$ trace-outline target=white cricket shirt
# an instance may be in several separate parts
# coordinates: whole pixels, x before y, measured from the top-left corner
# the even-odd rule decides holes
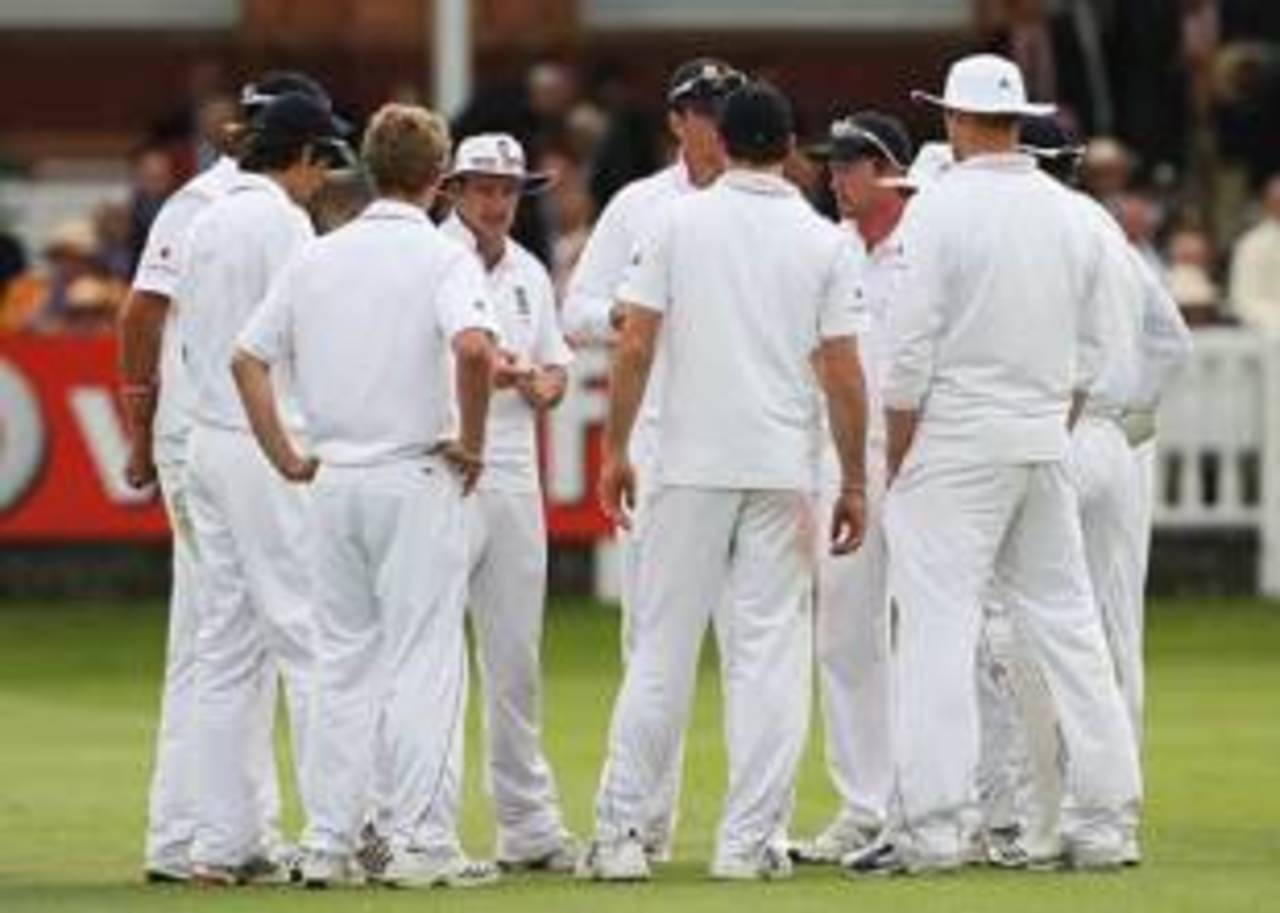
[[[612,339],[610,314],[619,297],[619,291],[637,245],[648,234],[667,205],[699,190],[691,181],[685,161],[679,159],[670,166],[650,176],[631,182],[615,194],[600,215],[570,277],[563,304],[563,325],[566,332],[581,335],[598,342]],[[655,355],[648,385],[630,445],[630,457],[643,474],[657,468],[659,407],[665,375],[665,353],[660,349]]]
[[[515,355],[520,362],[542,367],[570,365],[573,356],[560,330],[550,275],[538,259],[509,237],[505,244],[503,257],[491,270],[482,268],[501,347]],[[540,492],[536,412],[517,390],[493,390],[487,421],[483,472],[478,486],[483,489],[521,493]],[[479,256],[474,235],[455,212],[442,226],[443,231]]]
[[[242,173],[225,194],[197,217],[190,232],[176,296],[183,302],[180,321],[184,351],[195,396],[194,421],[223,429],[248,431],[249,426],[229,368],[237,337],[266,294],[271,283],[284,264],[315,234],[306,214],[273,179],[260,174]],[[299,433],[303,426],[291,393],[288,367],[273,378],[282,416],[291,431]]]
[[[133,280],[134,289],[166,297],[170,302],[163,329],[160,368],[160,392],[153,428],[157,453],[161,458],[178,459],[190,428],[194,398],[184,361],[179,324],[180,301],[175,297],[185,243],[194,220],[211,203],[225,194],[240,173],[234,158],[223,156],[211,167],[192,178],[165,201],[150,228]]]
[[[1086,226],[1071,192],[1038,170],[1030,156],[1011,154],[978,156],[959,163],[912,201],[900,227],[905,270],[900,295],[889,313],[883,398],[887,409],[920,410],[920,423],[913,447],[924,453],[940,452],[960,461],[1029,462],[1061,459],[1068,445],[1066,420],[1073,391],[1091,388],[1103,358],[1095,290],[1103,251],[1097,234]]]
[[[238,347],[274,366],[293,364],[294,387],[305,421],[312,452],[325,464],[350,466],[369,465],[421,456],[449,433],[452,395],[450,345],[455,335],[470,328],[495,332],[480,267],[467,249],[435,228],[422,209],[399,201],[377,200],[346,226],[306,244],[275,281],[266,300],[239,337]]]
[[[664,484],[713,488],[811,490],[813,479],[812,432],[818,400],[810,357],[823,339],[858,334],[866,328],[865,308],[858,299],[856,241],[816,213],[785,178],[762,172],[731,169],[704,193],[689,195],[667,207],[651,235],[640,245],[619,295],[623,300],[664,315],[660,346],[665,349],[667,370],[659,423],[660,479]]]

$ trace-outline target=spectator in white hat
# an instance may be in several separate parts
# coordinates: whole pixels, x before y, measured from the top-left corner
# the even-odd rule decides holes
[[[541,682],[540,651],[546,585],[547,551],[536,433],[538,416],[558,404],[564,392],[571,353],[561,334],[550,276],[540,261],[509,236],[521,196],[545,191],[553,179],[548,173],[528,173],[521,144],[511,135],[495,133],[467,137],[459,146],[445,185],[456,206],[442,230],[478,254],[500,334],[483,459],[486,470],[466,507],[469,571],[469,607],[483,689],[487,780],[497,815],[497,859],[507,867],[573,871],[578,849],[563,824],[556,784],[541,744],[540,715]],[[460,756],[454,780],[461,782]]]
[[[1069,421],[1099,372],[1102,352],[1093,290],[1102,252],[1065,191],[1017,149],[1019,117],[1052,112],[1052,106],[1028,102],[1017,66],[1000,57],[978,54],[952,65],[943,97],[916,92],[916,98],[941,106],[957,166],[914,202],[901,229],[907,279],[890,313],[884,385],[890,486],[883,519],[891,556],[890,586],[899,610],[895,687],[898,805],[886,839],[846,861],[854,872],[913,872],[954,869],[962,865],[975,814],[973,788],[978,749],[975,659],[982,619],[981,596],[993,579],[1007,587],[1016,619],[1029,631],[1051,691],[1072,763],[1072,790],[1084,812],[1070,852],[1073,863],[1090,868],[1120,863],[1120,812],[1138,792],[1137,758],[1086,573],[1075,495],[1065,467]]]

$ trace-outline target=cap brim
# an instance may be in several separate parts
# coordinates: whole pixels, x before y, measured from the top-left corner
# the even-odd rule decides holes
[[[468,175],[485,175],[506,178],[519,181],[521,195],[537,195],[550,189],[556,183],[556,175],[550,172],[534,172],[519,176],[496,172],[486,171],[468,168],[449,171],[443,178],[443,182],[448,183],[462,178]]]
[[[876,181],[878,186],[891,189],[918,191],[921,187],[916,180],[906,175],[881,178]]]
[[[921,90],[913,90],[910,94],[911,101],[929,105],[946,110],[983,115],[1006,116],[1045,117],[1055,114],[1058,110],[1056,105],[1051,103],[1037,103],[1027,102],[1020,106],[989,108],[963,107],[948,103],[944,98]]]
[[[1081,145],[1073,145],[1058,147],[1046,147],[1020,143],[1018,147],[1021,152],[1028,154],[1038,159],[1046,159],[1050,160],[1068,158],[1081,159],[1085,153],[1085,147]]]

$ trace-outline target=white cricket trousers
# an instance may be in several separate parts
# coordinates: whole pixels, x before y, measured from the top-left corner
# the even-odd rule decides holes
[[[899,821],[909,853],[924,865],[958,861],[976,821],[973,796],[979,737],[975,688],[975,659],[982,619],[982,599],[990,582],[1007,594],[1014,624],[1022,626],[1052,698],[1071,765],[1069,787],[1082,812],[1079,839],[1100,851],[1119,850],[1121,812],[1139,793],[1139,773],[1131,734],[1087,577],[1075,493],[1063,462],[997,465],[960,463],[935,453],[925,462],[913,451],[886,499],[885,524],[890,554],[890,591],[899,608],[895,680]]]
[[[198,761],[196,678],[197,672],[196,648],[201,588],[199,564],[186,487],[186,460],[160,459],[157,463],[160,487],[172,534],[172,556],[168,627],[160,716],[149,795],[145,855],[147,868],[184,870],[189,863],[197,823]],[[274,752],[275,669],[266,669],[258,726],[254,738],[258,759],[253,763],[260,827],[261,849],[267,853],[279,840],[280,802]]]
[[[255,809],[255,765],[260,763],[255,734],[261,732],[262,705],[274,688],[274,671],[278,668],[284,679],[297,778],[305,805],[307,795],[302,775],[307,755],[314,652],[313,608],[304,548],[311,532],[307,491],[278,476],[249,433],[198,425],[192,432],[188,484],[203,586],[196,648],[197,666],[199,823],[192,862],[208,865],[240,865],[255,852],[259,819]]]
[[[793,797],[796,772],[806,736],[810,703],[815,522],[811,494],[791,491],[745,491],[663,486],[649,500],[631,617],[632,649],[612,718],[607,756],[596,801],[597,836],[605,840],[641,835],[650,818],[651,800],[679,752],[695,686],[699,651],[709,620],[727,589],[736,596],[720,608],[719,633],[725,733],[729,764],[728,790],[717,837],[717,859],[749,859],[784,836]]]
[[[634,646],[633,606],[639,598],[642,546],[647,527],[648,503],[653,497],[657,473],[656,456],[651,452],[657,445],[646,438],[633,438],[633,453],[637,482],[637,501],[632,515],[631,530],[618,530],[621,559],[621,606],[622,656],[624,665],[629,662]],[[641,838],[645,845],[663,854],[669,853],[677,825],[683,766],[684,740],[682,731],[681,739],[666,768],[660,776],[650,800],[645,824],[641,828]]]
[[[316,530],[311,553],[316,582],[317,653],[313,743],[306,772],[309,797],[305,847],[338,855],[351,853],[373,798],[375,751],[386,750],[389,794],[382,797],[393,849],[417,848],[445,852],[456,851],[457,790],[451,780],[451,758],[463,733],[466,691],[463,625],[467,568],[463,502],[459,482],[441,461],[427,457],[372,466],[322,466],[311,487]]]
[[[819,557],[815,641],[827,766],[840,802],[839,818],[857,827],[876,830],[884,825],[893,782],[891,714],[891,629],[887,587],[887,553],[882,522],[885,472],[883,454],[870,454],[868,460],[867,527],[862,547],[852,556],[831,556],[825,536],[816,537]],[[839,491],[823,491],[817,517],[820,527],[830,516]]]
[[[494,801],[497,821],[497,858],[516,861],[539,858],[558,847],[564,833],[556,785],[541,742],[541,645],[546,588],[547,550],[543,500],[539,492],[509,492],[480,489],[465,505],[469,570],[468,602],[483,695],[485,787]]]

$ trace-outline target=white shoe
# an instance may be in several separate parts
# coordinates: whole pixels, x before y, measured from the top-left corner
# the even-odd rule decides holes
[[[569,834],[565,833],[560,836],[555,844],[545,851],[535,855],[519,858],[505,858],[498,861],[499,869],[514,871],[545,872],[559,874],[571,874],[576,871],[582,852],[576,840]]]
[[[1086,871],[1097,871],[1118,870],[1126,864],[1123,850],[1117,847],[1098,846],[1078,843],[1070,846],[1064,858],[1065,867],[1075,870]]]
[[[317,850],[304,852],[300,868],[300,881],[303,887],[310,889],[323,889],[331,887],[356,885],[363,884],[363,878],[352,857],[345,854],[331,853]]]
[[[757,855],[753,857],[733,856],[719,857],[710,866],[710,875],[713,879],[729,881],[764,881],[785,880],[791,878],[793,874],[792,864],[787,852],[779,848],[767,846]]]
[[[1130,833],[1125,836],[1120,852],[1122,865],[1126,867],[1134,867],[1139,866],[1142,862],[1142,855],[1140,846],[1136,833]]]
[[[846,872],[855,877],[878,877],[898,875],[913,875],[951,872],[962,868],[965,864],[965,856],[959,853],[953,856],[924,856],[914,853],[895,841],[882,838],[864,849],[846,856],[840,863]]]
[[[609,881],[616,882],[645,881],[651,877],[648,861],[643,845],[636,835],[632,834],[613,841],[593,840],[580,860],[574,875],[581,880]]]
[[[838,864],[843,858],[868,846],[874,842],[879,833],[879,829],[858,825],[846,818],[839,817],[814,838],[792,843],[788,851],[792,861],[804,864]]]
[[[185,863],[180,864],[159,862],[148,864],[144,871],[144,877],[147,884],[158,885],[187,883],[192,877],[191,867]]]
[[[381,877],[382,883],[392,887],[417,888],[438,887],[469,888],[486,886],[499,880],[500,874],[496,865],[492,862],[471,860],[460,852],[435,852],[413,848],[394,852]]]

